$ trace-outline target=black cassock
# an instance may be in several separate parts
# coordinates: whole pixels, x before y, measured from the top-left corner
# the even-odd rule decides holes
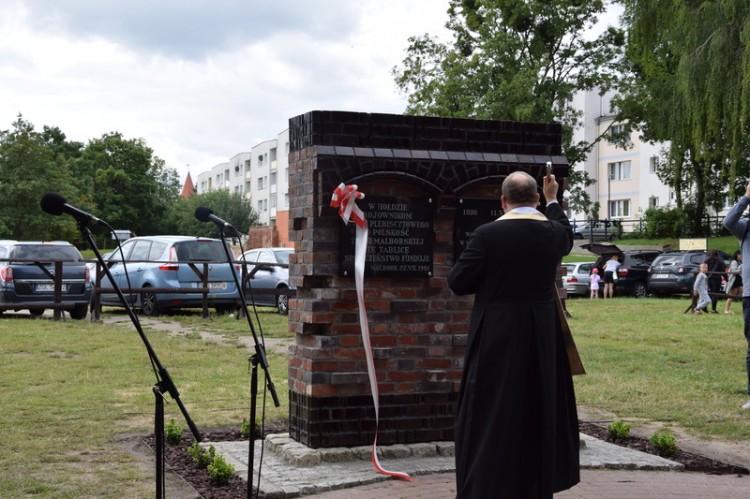
[[[551,497],[553,492],[567,489],[579,482],[579,434],[573,384],[555,304],[555,286],[556,272],[561,260],[571,250],[573,237],[568,220],[559,204],[552,203],[546,207],[546,218],[538,213],[519,214],[511,212],[500,219],[477,228],[449,275],[449,286],[456,294],[476,294],[471,318],[455,424],[457,497],[461,499],[476,498],[524,498]]]

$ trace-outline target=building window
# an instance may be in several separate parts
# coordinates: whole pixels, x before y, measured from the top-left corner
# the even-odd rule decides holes
[[[616,124],[618,125],[612,125],[610,129],[610,136],[614,137],[619,135],[623,133],[624,131],[624,125],[620,124]]]
[[[649,208],[658,208],[659,206],[659,198],[656,196],[651,196],[649,199]]]
[[[649,160],[649,171],[652,175],[653,174],[657,173],[659,168],[658,157],[654,156],[651,156]]]
[[[264,155],[259,155],[258,158],[258,166],[263,166],[264,164]]]
[[[624,161],[620,162],[608,163],[608,175],[611,180],[627,180],[631,178],[631,161]]]
[[[616,200],[614,201],[610,201],[609,206],[610,210],[609,211],[611,218],[626,218],[630,217],[630,200]]]
[[[264,190],[266,182],[265,181],[265,177],[259,177],[258,180],[258,190]]]

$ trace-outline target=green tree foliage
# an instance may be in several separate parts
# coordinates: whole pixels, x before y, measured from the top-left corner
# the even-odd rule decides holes
[[[623,81],[623,98],[618,104],[623,115],[633,127],[639,127],[647,140],[671,142],[671,150],[660,172],[661,179],[673,188],[677,196],[678,207],[685,209],[694,225],[699,226],[708,206],[718,211],[722,208],[728,188],[732,195],[738,188],[742,190],[750,173],[749,157],[750,133],[750,3],[734,0],[685,1],[681,0],[621,0],[625,7],[624,21],[628,36],[627,57],[628,71]]]
[[[119,133],[110,133],[90,141],[74,166],[75,175],[79,182],[80,202],[83,207],[89,206],[115,229],[128,229],[138,235],[163,234],[166,214],[178,199],[180,186],[176,170],[166,168],[162,159],[154,156],[152,151],[142,139],[126,139]]]
[[[624,37],[620,29],[610,28],[593,40],[584,35],[596,22],[607,5],[601,0],[451,0],[446,27],[452,32],[452,44],[446,44],[427,34],[410,38],[406,57],[401,66],[392,70],[398,88],[408,96],[407,113],[485,119],[543,122],[557,121],[563,124],[565,134],[563,144],[564,152],[571,164],[581,160],[593,145],[585,143],[572,144],[572,131],[580,122],[580,115],[571,105],[572,96],[577,91],[598,87],[605,91],[613,85]],[[592,182],[584,173],[570,178],[574,208],[586,210],[590,202],[583,189]]]
[[[223,189],[197,194],[185,199],[180,198],[175,205],[173,214],[174,218],[172,222],[178,234],[218,238],[220,234],[217,225],[211,222],[201,222],[195,218],[195,209],[200,206],[210,209],[218,216],[232,225],[242,235],[247,234],[249,227],[258,223],[258,215],[253,209],[249,200],[240,194],[232,193]],[[237,237],[233,230],[227,229],[224,237]]]
[[[80,154],[81,144],[67,141],[64,134],[56,128],[45,128],[42,133],[35,131],[34,126],[19,115],[11,130],[0,131],[0,237],[13,239],[76,240],[80,239],[75,224],[72,220],[61,217],[52,217],[41,210],[39,203],[46,192],[56,192],[67,198],[75,196],[76,192],[70,170],[70,163]]]

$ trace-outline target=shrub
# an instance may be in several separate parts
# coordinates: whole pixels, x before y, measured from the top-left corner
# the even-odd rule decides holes
[[[182,441],[183,428],[173,419],[170,419],[168,423],[164,426],[165,438],[166,442],[172,445],[179,445]]]
[[[248,418],[244,418],[241,424],[240,433],[241,437],[246,438],[250,437],[250,429],[251,431],[249,420]],[[255,436],[257,440],[260,432],[261,426],[261,421],[259,417],[256,417],[255,432]]]
[[[209,447],[208,451],[204,451],[196,441],[188,449],[188,453],[196,464],[200,469],[205,469],[214,461],[215,457],[215,448],[212,446]]]
[[[234,471],[234,467],[226,462],[222,456],[218,455],[214,457],[214,458],[211,464],[209,464],[207,468],[209,473],[211,482],[216,485],[223,485],[228,483]]]
[[[676,439],[674,435],[666,431],[658,431],[650,437],[649,441],[653,444],[656,449],[659,456],[664,457],[672,457],[677,451]]]
[[[631,425],[626,423],[621,420],[616,420],[608,425],[607,428],[608,436],[610,440],[623,440],[628,439],[630,435]]]
[[[243,419],[240,430],[240,435],[244,438],[248,438],[250,434],[250,429],[251,431],[249,420],[248,418],[243,418]]]

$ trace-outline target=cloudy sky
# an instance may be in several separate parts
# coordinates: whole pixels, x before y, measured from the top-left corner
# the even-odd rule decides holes
[[[0,129],[9,129],[19,113],[39,130],[45,125],[60,127],[69,139],[84,142],[116,130],[128,138],[141,138],[184,179],[188,171],[195,176],[286,129],[289,118],[313,110],[345,110],[371,112],[401,113],[406,105],[405,97],[397,92],[390,70],[404,59],[408,36],[430,33],[449,40],[445,25],[449,0],[4,0],[0,15]]]
[[[284,130],[290,117],[312,110],[326,109],[400,113],[405,109],[405,97],[397,92],[389,70],[403,59],[409,36],[429,32],[447,37],[444,27],[448,0],[151,0],[5,0],[0,11],[0,129],[9,129],[19,112],[40,131],[44,125],[57,126],[71,139],[84,142],[115,130],[130,138],[144,138],[151,149],[184,177],[188,170],[194,176]]]

